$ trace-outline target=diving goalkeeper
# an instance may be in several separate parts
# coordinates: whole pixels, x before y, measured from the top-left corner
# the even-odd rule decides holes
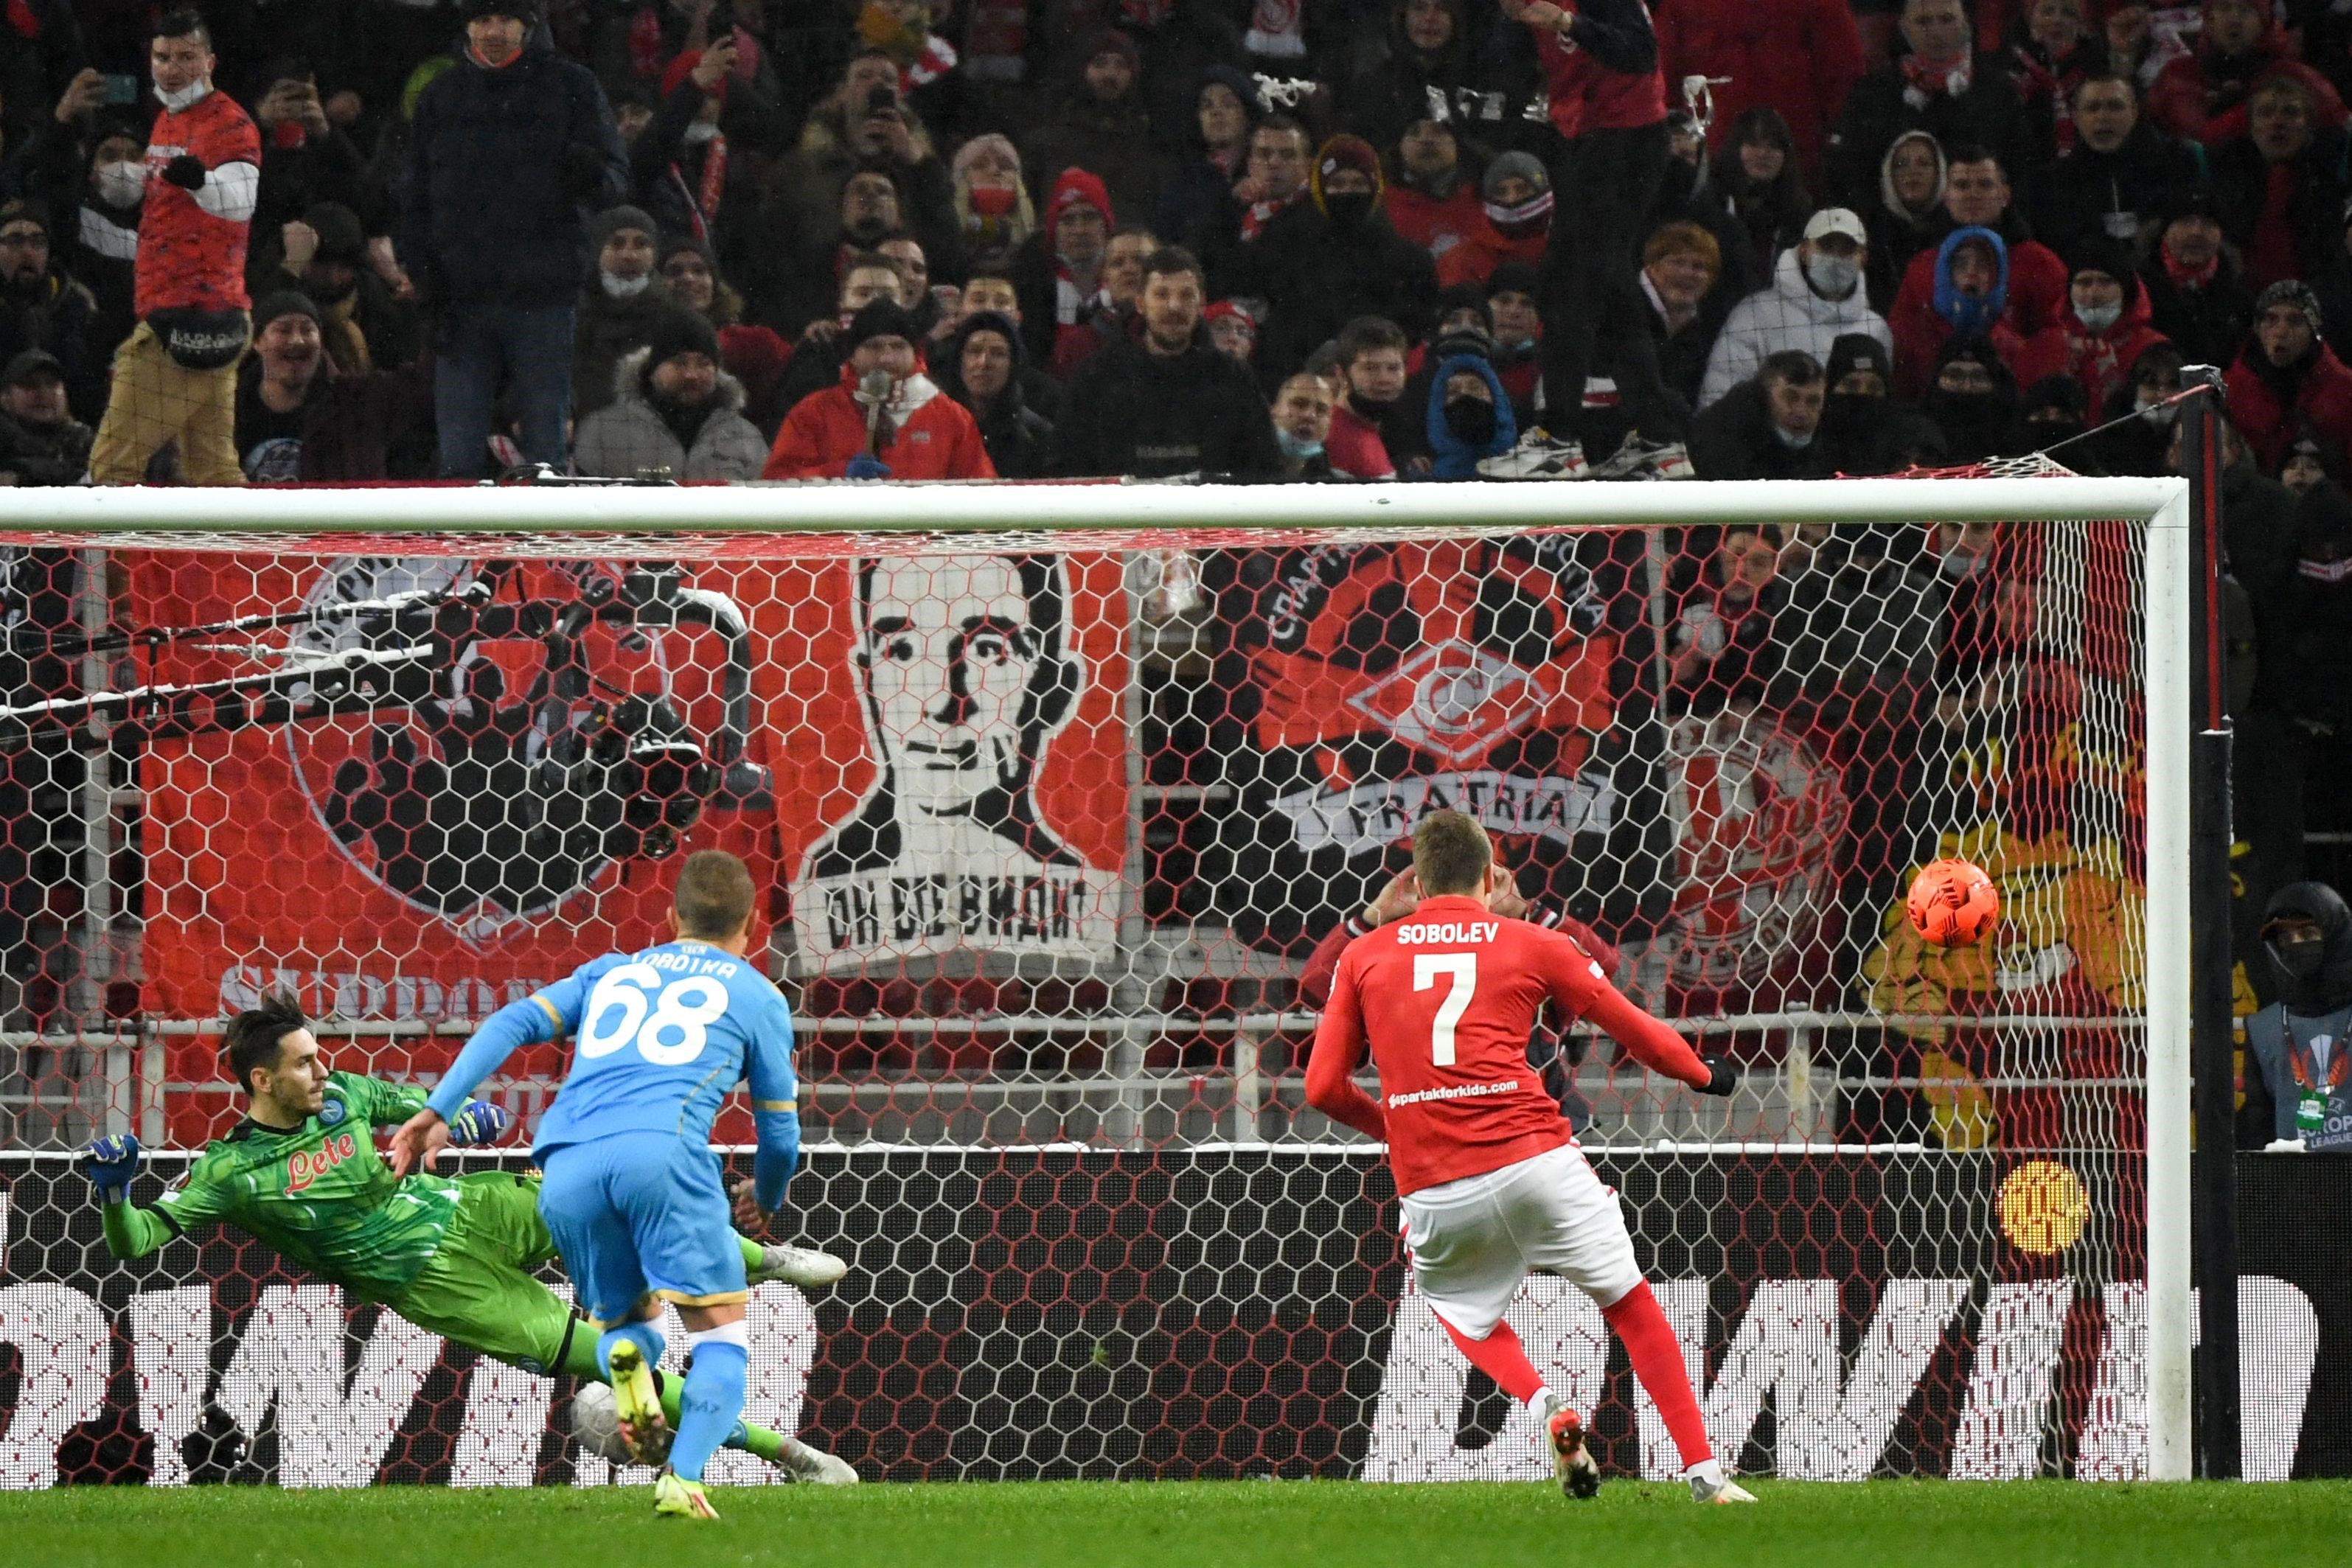
[[[404,1121],[425,1105],[424,1089],[329,1070],[307,1021],[290,999],[272,998],[230,1021],[224,1053],[249,1099],[247,1115],[225,1137],[209,1143],[182,1182],[148,1208],[128,1200],[142,1151],[130,1135],[104,1137],[82,1151],[81,1168],[99,1188],[109,1251],[121,1260],[144,1257],[202,1225],[232,1224],[316,1274],[444,1338],[531,1373],[563,1373],[598,1388],[604,1383],[594,1354],[598,1335],[529,1270],[558,1255],[537,1205],[539,1176],[500,1172],[395,1177],[376,1153],[372,1128]],[[789,1437],[741,1421],[726,1440],[803,1480],[846,1485],[859,1479],[848,1463]],[[749,1279],[821,1287],[841,1278],[842,1262],[822,1252],[739,1238]],[[500,1107],[475,1100],[452,1118],[453,1143],[494,1141],[509,1123]],[[679,1379],[661,1379],[660,1400],[673,1428],[679,1417]]]

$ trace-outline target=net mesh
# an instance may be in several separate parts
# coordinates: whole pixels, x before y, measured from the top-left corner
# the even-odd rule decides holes
[[[817,1298],[761,1287],[752,1409],[883,1476],[1345,1474],[1396,1479],[1541,1473],[1522,1415],[1451,1354],[1402,1267],[1386,1173],[1369,1146],[1304,1105],[1304,1058],[1344,922],[1381,894],[1422,813],[1451,805],[1486,823],[1534,919],[1582,925],[1628,994],[1748,1069],[1729,1102],[1698,1100],[1579,1031],[1540,1033],[1529,1053],[1617,1188],[1727,1456],[1788,1475],[2137,1473],[2142,1253],[2142,521],[1807,526],[1784,527],[1006,535],[976,538],[16,538],[9,583],[0,1126],[9,1270],[0,1331],[21,1364],[6,1482],[144,1465],[159,1479],[566,1480],[609,1474],[563,1438],[568,1390],[414,1331],[228,1231],[117,1264],[61,1152],[110,1130],[193,1151],[242,1114],[216,1056],[221,1019],[271,991],[296,995],[340,1069],[430,1082],[487,1012],[605,951],[658,940],[675,854],[732,849],[768,891],[755,934],[794,1002],[811,1169],[793,1191],[798,1239],[851,1257],[849,1280]],[[1537,1280],[1513,1312],[1537,1359],[1594,1408],[1603,1462],[1633,1474],[1671,1470],[1663,1428],[1582,1297]],[[1926,947],[1899,908],[1913,868],[1955,852],[1985,865],[2004,896],[1999,933],[1974,949]],[[532,1119],[562,1077],[555,1047],[520,1054],[484,1092]],[[78,1375],[35,1413],[33,1360]]]

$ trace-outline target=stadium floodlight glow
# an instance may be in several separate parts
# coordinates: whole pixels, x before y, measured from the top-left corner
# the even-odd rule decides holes
[[[2145,1434],[2111,1435],[2082,1472],[2186,1480],[2191,1472],[2189,1155],[2191,548],[2185,480],[2084,478],[2012,466],[1986,477],[1610,485],[878,484],[25,489],[9,492],[0,544],[115,551],[129,590],[84,587],[79,690],[22,700],[0,723],[56,727],[93,756],[124,734],[142,744],[147,992],[128,1049],[96,1051],[92,1101],[58,1123],[183,1147],[223,1128],[230,1103],[186,1047],[249,993],[284,983],[330,1015],[351,1064],[430,1077],[481,1004],[541,972],[520,959],[475,979],[461,966],[578,923],[593,954],[659,877],[643,868],[715,821],[808,819],[774,853],[779,951],[810,1010],[802,1049],[830,1053],[803,1090],[814,1144],[856,1145],[833,1179],[855,1184],[897,1159],[981,1162],[1015,1146],[1234,1162],[1362,1155],[1297,1106],[1302,1011],[1281,986],[1386,845],[1378,825],[1426,804],[1437,777],[1478,790],[1492,828],[1586,855],[1601,817],[1651,812],[1701,838],[1732,768],[1819,786],[1818,813],[1793,785],[1771,915],[1801,893],[1837,907],[1804,968],[1687,1005],[1690,1030],[1764,1040],[1775,1065],[1734,1123],[1603,1105],[1591,1145],[1633,1167],[1675,1157],[1968,1166],[1959,1197],[1916,1181],[1889,1210],[1984,1260],[2012,1247],[2032,1266],[1954,1265],[2032,1321],[2007,1349],[2041,1367],[1942,1396],[1971,1474],[2033,1474],[2041,1437],[1959,1413],[2054,1375],[2063,1346],[2035,1291],[2053,1272],[2108,1293],[2101,1397],[2146,1403]],[[1748,733],[1732,693],[1654,727],[1672,786],[1632,790],[1559,752],[1514,774],[1500,754],[1622,694],[1546,662],[1576,635],[1606,635],[1664,713],[1673,642],[1701,623],[1661,587],[1685,531],[1763,523],[1892,533],[1926,525],[2007,524],[2031,562],[2016,604],[2039,663],[1987,663],[1979,731],[1934,758],[1989,797],[2021,747],[1999,706],[2021,692],[2055,781],[2028,803],[2082,841],[2071,875],[2113,892],[2098,955],[2054,925],[1980,967],[1988,1013],[1965,1016],[1937,965],[1901,977],[1858,887],[1905,864],[1807,872],[1916,801],[1858,798],[1818,735]],[[1265,592],[1298,614],[1296,688],[1259,701],[1240,763],[1286,747],[1328,765],[1237,785],[1225,770],[1151,772],[1139,738],[1158,723],[1142,674],[1213,681],[1281,639],[1225,643],[1147,603],[1212,552],[1284,554]],[[1211,942],[1197,914],[1244,883],[1230,829],[1244,810],[1284,831],[1280,878],[1328,878],[1330,895]],[[466,791],[512,802],[548,843],[529,872],[446,848],[484,823]],[[118,943],[109,784],[91,769],[86,946]],[[293,915],[253,910],[265,836],[319,843]],[[1923,1278],[1864,1361],[1879,1371],[1963,1312]],[[1300,652],[1342,602],[1400,640],[1360,667]],[[1837,1124],[1839,1095],[1915,1094],[1919,1117],[1882,1137]],[[1893,617],[1830,630],[1840,658],[1914,656]],[[952,661],[962,738],[942,745],[917,677]],[[925,593],[992,637],[998,685],[937,624]],[[1385,580],[1329,565],[1348,547],[1420,552]],[[1857,1076],[1837,1065],[1874,1030],[1909,1053]],[[1635,908],[1629,885],[1579,884],[1596,922]],[[1763,927],[1723,924],[1712,960],[1735,967]],[[43,1038],[109,1028],[96,990]],[[1152,812],[1226,810],[1194,844]],[[1694,925],[1741,917],[1738,888],[1691,905]],[[1580,593],[1629,595],[1621,621],[1584,622]],[[1822,1434],[1816,1474],[1876,1462]],[[1661,996],[1697,994],[1696,978],[1654,949]],[[953,869],[907,894],[919,840]],[[298,958],[301,923],[364,919]],[[1959,579],[1928,555],[1906,583],[1940,595]],[[1186,869],[1147,898],[1148,870],[1179,841]],[[1770,1299],[1802,1324],[1805,1281],[1780,1280]],[[1376,777],[1377,755],[1434,758],[1407,778]],[[1947,1037],[1974,1029],[1991,1043],[1971,1066]],[[1458,601],[1424,590],[1441,570],[1467,582]],[[1816,618],[1869,620],[1875,608],[1832,601]]]

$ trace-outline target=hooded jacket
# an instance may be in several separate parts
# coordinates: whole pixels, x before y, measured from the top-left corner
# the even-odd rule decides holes
[[[1468,6],[1460,0],[1444,0],[1454,24],[1445,45],[1433,52],[1414,47],[1404,26],[1405,0],[1391,0],[1385,36],[1386,57],[1344,82],[1338,96],[1339,126],[1386,150],[1393,147],[1409,123],[1430,115],[1433,104],[1444,106],[1449,121],[1464,119],[1452,111],[1458,99],[1477,96],[1474,83],[1475,35]],[[1481,134],[1475,123],[1456,123],[1457,138],[1474,138],[1498,151],[1499,141]]]
[[[940,391],[919,366],[915,373],[896,383],[883,409],[874,453],[895,480],[997,478],[971,413]],[[869,408],[859,397],[855,363],[844,363],[837,385],[804,398],[788,413],[760,476],[770,479],[844,477],[847,462],[865,452]]]
[[[622,144],[601,87],[588,68],[555,54],[540,29],[507,67],[488,68],[464,53],[417,98],[408,152],[399,255],[428,300],[544,309],[569,304],[594,260],[588,248],[588,215],[623,198],[627,171]],[[595,187],[586,190],[582,175],[593,163]]]
[[[1433,477],[1441,480],[1470,480],[1477,478],[1477,462],[1509,451],[1517,444],[1518,433],[1510,398],[1491,364],[1482,356],[1465,354],[1448,357],[1439,363],[1432,376],[1427,403],[1425,432],[1433,459]],[[1444,416],[1446,383],[1454,374],[1467,371],[1482,377],[1494,398],[1496,431],[1485,444],[1474,446],[1453,433]]]
[[[1920,398],[1932,382],[1937,357],[1954,338],[1987,340],[2005,363],[2024,340],[2013,323],[2016,319],[2014,251],[1993,229],[1971,226],[1953,230],[1934,251],[1925,253],[1913,263],[1891,320],[1896,376],[1895,396],[1906,401]],[[1988,242],[1994,254],[1996,277],[1993,291],[1972,301],[1955,288],[1950,273],[1955,251],[1972,239]],[[2060,292],[2065,289],[2065,265],[2043,247],[2032,247],[2059,275]]]
[[[2275,473],[2302,424],[2331,444],[2339,465],[2352,465],[2352,371],[2319,339],[2304,359],[2287,367],[2274,367],[2251,334],[2224,377],[2229,413],[2264,472]]]
[[[2282,998],[2261,1009],[2245,1025],[2249,1059],[2244,1075],[2245,1102],[2238,1116],[2240,1146],[2260,1148],[2272,1140],[2301,1138],[2307,1151],[2352,1152],[2352,913],[2335,891],[2323,883],[2304,881],[2280,889],[2264,906],[2264,925],[2284,915],[2301,915],[2319,925],[2324,945],[2317,972],[2301,977],[2285,970],[2273,944],[2266,941],[2261,961]],[[2307,1097],[2317,1116],[2305,1121],[2301,1115]]]
[[[2071,375],[2084,389],[2090,411],[2103,410],[2116,389],[2127,384],[2138,356],[2147,349],[2168,340],[2149,325],[2149,299],[2135,274],[2121,279],[2126,294],[2121,317],[2103,332],[2092,333],[2080,320],[2070,298],[2058,323],[2023,342],[2010,357],[2011,365],[2020,383],[2029,386],[2048,376]]]
[[[1025,350],[1017,329],[1007,317],[986,311],[967,319],[942,345],[938,380],[950,395],[971,413],[997,476],[1011,479],[1042,478],[1050,474],[1055,429],[1050,420],[1029,403],[1024,382],[1028,370]],[[981,329],[997,332],[1010,343],[1012,364],[1006,385],[983,413],[975,409],[960,376],[962,359],[971,336]]]
[[[1352,225],[1328,215],[1319,164],[1311,171],[1307,201],[1283,214],[1242,252],[1247,258],[1244,278],[1223,292],[1265,298],[1269,308],[1257,354],[1259,367],[1270,376],[1285,375],[1300,367],[1313,351],[1359,316],[1382,316],[1403,329],[1409,340],[1418,340],[1433,326],[1438,288],[1435,266],[1427,251],[1394,233],[1381,208],[1384,186],[1376,177],[1370,212]]]
[[[1817,363],[1825,363],[1835,339],[1847,333],[1861,332],[1892,349],[1893,338],[1887,322],[1869,307],[1859,276],[1852,291],[1843,299],[1825,299],[1812,288],[1801,266],[1799,247],[1792,246],[1780,254],[1771,287],[1749,296],[1733,308],[1713,347],[1698,395],[1701,409],[1724,397],[1736,385],[1756,375],[1769,354],[1792,349],[1809,353]]]
[[[1948,162],[1943,148],[1929,132],[1914,129],[1895,138],[1881,159],[1876,204],[1864,213],[1870,242],[1865,275],[1874,308],[1890,310],[1906,270],[1917,255],[1936,246],[1948,221],[1943,204]],[[1924,204],[1916,211],[1906,204],[1895,192],[1893,166],[1896,152],[1908,141],[1922,141],[1932,152],[1936,172],[1934,189]]]
[[[614,369],[611,402],[581,421],[575,444],[575,467],[583,474],[631,479],[646,470],[667,470],[673,478],[688,481],[742,481],[760,477],[769,445],[744,414],[745,391],[738,377],[721,371],[718,376],[713,398],[689,450],[650,400],[645,381],[652,349],[642,348],[622,357]]]

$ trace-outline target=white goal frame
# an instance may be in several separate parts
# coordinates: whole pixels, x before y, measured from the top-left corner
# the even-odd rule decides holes
[[[1886,523],[2132,520],[2145,525],[2147,1239],[2148,1479],[2186,1481],[2192,1474],[2190,1178],[2190,789],[2192,567],[2189,489],[2185,479],[2050,476],[1556,486],[1499,483],[1266,486],[1157,484],[764,484],[654,489],[623,485],[287,489],[76,487],[11,490],[0,513],[0,532],[48,535],[50,542],[170,548],[194,535],[236,536],[265,549],[271,536],[541,534],[611,538],[616,553],[667,535],[859,534],[949,538],[995,536],[1015,549],[1025,537],[1101,534],[1101,548],[1134,548],[1134,532],[1178,528],[1220,544],[1311,529],[1318,538],[1370,540],[1390,534],[1488,534],[1515,528],[1705,526],[1740,522]]]

